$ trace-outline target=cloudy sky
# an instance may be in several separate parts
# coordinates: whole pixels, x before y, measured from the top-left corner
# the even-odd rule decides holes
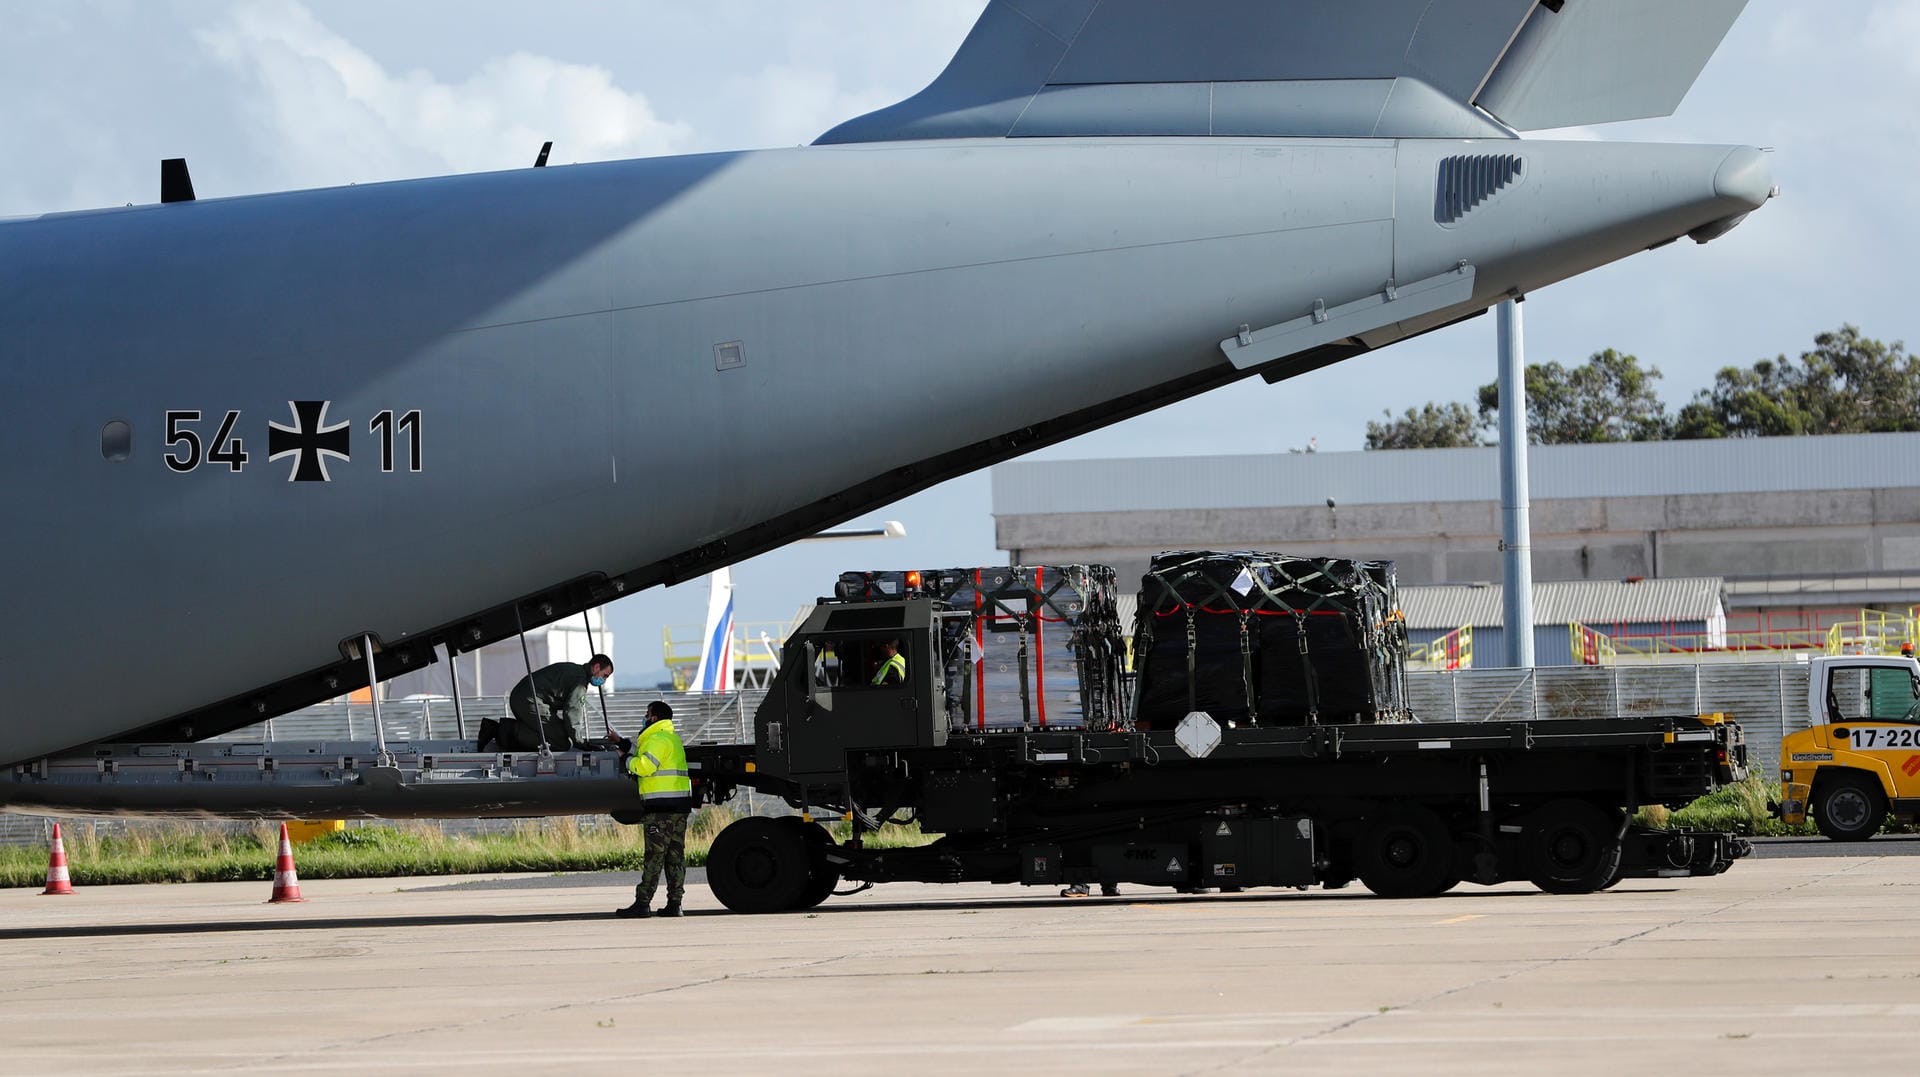
[[[985,0],[544,0],[540,4],[429,0],[0,0],[0,216],[156,200],[158,158],[187,156],[201,197],[525,166],[544,139],[555,140],[555,163],[806,143],[836,122],[914,93],[942,69]],[[1674,118],[1531,136],[1743,143],[1769,147],[1784,196],[1713,245],[1674,244],[1534,294],[1526,306],[1529,359],[1575,362],[1606,346],[1633,353],[1665,372],[1662,394],[1676,404],[1710,382],[1715,369],[1809,346],[1813,334],[1851,320],[1875,337],[1907,338],[1916,317],[1903,280],[1920,230],[1920,1],[1754,0]],[[1367,419],[1431,400],[1464,400],[1493,375],[1492,319],[1482,319],[1276,386],[1242,384],[1046,451],[1056,457],[1269,452],[1318,440],[1322,451],[1358,449]],[[873,515],[907,523],[906,541],[801,545],[738,568],[742,620],[784,620],[843,568],[997,562],[985,474],[961,479]],[[610,613],[627,669],[657,669],[660,625],[700,619],[705,589],[697,584],[623,600]]]

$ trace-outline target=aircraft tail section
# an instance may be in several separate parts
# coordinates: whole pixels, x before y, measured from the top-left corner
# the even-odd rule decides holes
[[[1513,131],[1666,115],[1677,107],[1747,0],[1250,0],[992,0],[950,65],[926,90],[902,102],[843,124],[819,138],[819,144],[991,137],[1106,136],[1513,137]]]
[[[690,687],[694,692],[725,692],[733,690],[733,675],[734,657],[732,649],[734,635],[732,587],[729,568],[721,568],[711,573],[709,605],[703,640],[703,649],[696,677]]]

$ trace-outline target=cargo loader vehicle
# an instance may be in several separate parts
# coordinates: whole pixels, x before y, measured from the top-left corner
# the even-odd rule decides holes
[[[1879,832],[1889,817],[1908,823],[1920,817],[1920,662],[1909,656],[1842,655],[1814,657],[1809,664],[1807,711],[1812,727],[1783,736],[1780,749],[1781,800],[1773,805],[1776,816],[1794,825],[1811,819],[1822,834],[1836,841],[1862,841]]]
[[[985,683],[970,650],[990,600],[955,601],[927,575],[924,587],[847,588],[817,606],[785,644],[779,674],[756,716],[753,745],[690,746],[690,762],[707,799],[723,801],[741,787],[784,798],[801,816],[738,820],[715,839],[706,868],[713,893],[735,912],[772,912],[814,907],[844,883],[984,881],[1036,885],[1133,883],[1185,890],[1343,886],[1356,879],[1381,897],[1431,897],[1461,884],[1526,880],[1551,893],[1591,893],[1623,878],[1716,875],[1749,850],[1745,841],[1725,833],[1651,830],[1627,825],[1632,805],[1680,806],[1746,775],[1744,736],[1735,722],[1697,716],[1421,724],[1391,706],[1405,632],[1394,632],[1391,565],[1242,555],[1172,555],[1155,561],[1133,636],[1143,683],[1156,676],[1148,619],[1174,609],[1176,623],[1172,685],[1136,685],[1137,709],[1115,720],[1086,715],[1078,725],[1040,724],[1032,707],[1013,725],[986,720],[967,696]],[[1245,670],[1246,699],[1210,698],[1226,715],[1191,705],[1210,688],[1176,676],[1206,666],[1207,611],[1229,626],[1226,666]],[[862,839],[886,823],[910,820],[939,838],[920,848],[870,848]],[[1366,706],[1291,714],[1261,701],[1256,683],[1281,689],[1266,694]],[[884,642],[895,643],[909,664],[905,684],[870,684]],[[1275,606],[1281,647],[1262,652],[1249,625],[1259,605]],[[1305,676],[1310,690],[1288,692],[1268,661]],[[851,821],[849,841],[834,842],[818,819]],[[1047,606],[1036,601],[1022,629],[1040,629]],[[1080,679],[1098,688],[1107,678],[1083,662]],[[1171,580],[1178,565],[1188,570],[1154,599],[1153,579]],[[1111,652],[1081,635],[1081,652]],[[1324,632],[1305,613],[1327,613]],[[1327,677],[1345,661],[1351,677]]]

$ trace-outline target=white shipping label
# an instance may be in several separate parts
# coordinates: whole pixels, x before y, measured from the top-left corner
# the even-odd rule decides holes
[[[1247,568],[1243,567],[1230,586],[1233,590],[1244,597],[1254,588],[1254,580]]]

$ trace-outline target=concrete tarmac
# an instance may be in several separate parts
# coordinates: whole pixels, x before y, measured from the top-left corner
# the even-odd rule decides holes
[[[619,884],[445,889],[452,879],[305,881],[306,904],[267,906],[267,883],[90,887],[69,898],[0,891],[0,1056],[14,1073],[392,1072],[765,1073],[791,1074],[1044,1072],[1246,1074],[1309,1070],[1390,1074],[1913,1073],[1920,1002],[1920,857],[1877,855],[1869,843],[1814,856],[1746,860],[1718,879],[1626,882],[1604,894],[1556,898],[1516,883],[1421,901],[1380,901],[1360,890],[1180,896],[1138,888],[1116,899],[1061,900],[1040,889],[896,884],[830,902],[812,914],[752,917],[727,914],[698,886],[683,920],[618,921],[608,914],[632,894]]]

